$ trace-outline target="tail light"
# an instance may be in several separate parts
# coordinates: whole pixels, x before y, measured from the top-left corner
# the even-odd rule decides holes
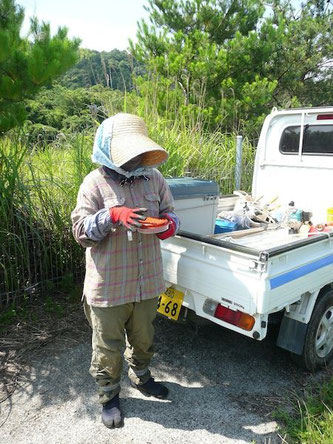
[[[235,311],[223,306],[212,300],[207,299],[205,302],[203,307],[203,311],[208,314],[216,318],[228,323],[236,326],[245,330],[250,331],[252,330],[255,323],[254,317],[246,313],[239,311]]]
[[[317,116],[317,120],[333,120],[333,114],[322,114]]]

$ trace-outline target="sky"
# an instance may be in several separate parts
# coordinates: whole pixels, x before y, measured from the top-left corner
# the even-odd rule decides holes
[[[56,32],[59,26],[66,26],[69,30],[68,37],[78,37],[82,40],[81,47],[101,51],[110,51],[115,48],[123,50],[128,48],[128,39],[136,40],[137,21],[144,17],[147,22],[148,14],[142,6],[147,5],[147,0],[37,0],[16,0],[16,3],[24,7],[25,13],[25,20],[22,29],[23,35],[28,33],[30,17],[35,15],[41,21],[48,22],[51,26],[52,35]]]

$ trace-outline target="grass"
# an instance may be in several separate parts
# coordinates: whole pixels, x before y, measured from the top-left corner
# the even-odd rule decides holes
[[[169,158],[167,163],[160,168],[165,177],[181,177],[185,175],[207,179],[214,180],[219,183],[221,194],[231,194],[235,188],[234,174],[235,170],[236,146],[236,135],[224,134],[218,131],[213,132],[197,131],[194,129],[179,129],[179,125],[176,121],[170,128],[160,123],[160,128],[156,127],[152,129],[151,133],[153,138],[159,143],[166,148],[169,154]],[[252,174],[254,155],[254,147],[245,139],[243,145],[243,170],[250,169]],[[243,174],[242,189],[249,191],[251,184],[252,175]]]
[[[330,379],[320,384],[311,386],[307,391],[302,398],[295,395],[291,402],[293,409],[293,414],[280,409],[276,414],[276,418],[283,424],[280,433],[284,440],[283,442],[290,444],[333,444],[333,378],[330,374]]]
[[[83,166],[73,160],[71,166],[64,167],[72,155],[72,146],[59,148],[47,145],[44,150],[36,152],[32,151],[16,137],[12,139],[3,139],[0,151],[1,176],[0,189],[0,241],[2,247],[0,251],[0,306],[8,306],[17,297],[33,295],[45,282],[58,280],[82,263],[82,253],[72,240],[70,221],[70,211],[74,207],[78,183],[88,171],[79,171]],[[76,156],[80,156],[81,146],[76,148]],[[79,144],[78,137],[73,142]]]

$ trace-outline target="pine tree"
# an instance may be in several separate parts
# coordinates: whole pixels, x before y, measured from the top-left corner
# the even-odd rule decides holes
[[[243,129],[252,134],[260,128],[263,119],[273,106],[283,107],[333,105],[333,0],[147,0],[148,21],[142,20],[139,24],[136,44],[131,42],[132,55],[147,67],[147,75],[137,83],[139,91],[144,91],[146,95],[155,93],[151,85],[158,85],[158,112],[170,112],[170,97],[175,97],[178,105],[174,107],[176,113],[181,109],[205,113],[205,119],[212,125],[218,124],[228,131]]]
[[[43,22],[39,24],[36,18],[31,20],[29,38],[21,38],[20,32],[24,16],[24,11],[22,7],[15,4],[15,0],[0,0],[0,134],[22,123],[26,119],[25,103],[26,99],[34,97],[41,87],[50,85],[54,79],[62,74],[78,61],[78,48],[80,43],[79,39],[69,40],[66,28],[60,28],[52,38],[49,24]]]

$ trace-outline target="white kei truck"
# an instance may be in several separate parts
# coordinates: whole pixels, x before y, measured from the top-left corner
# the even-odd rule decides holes
[[[257,340],[263,340],[267,333],[269,319],[275,313],[282,314],[277,342],[278,346],[291,352],[294,358],[311,371],[326,365],[333,356],[333,232],[317,232],[310,236],[304,231],[293,234],[286,228],[269,229],[237,238],[230,237],[230,232],[219,235],[213,234],[217,214],[222,208],[232,209],[238,196],[220,196],[216,182],[185,178],[167,180],[175,199],[175,208],[181,220],[181,231],[174,237],[161,242],[164,272],[167,289],[159,298],[159,313],[177,321],[181,312],[183,317],[191,310],[197,315],[224,327]],[[279,111],[275,109],[265,119],[257,147],[251,197],[269,202],[277,198],[284,206],[293,200],[296,207],[311,212],[314,224],[327,222],[327,210],[333,207],[333,107],[321,107],[285,110]]]

